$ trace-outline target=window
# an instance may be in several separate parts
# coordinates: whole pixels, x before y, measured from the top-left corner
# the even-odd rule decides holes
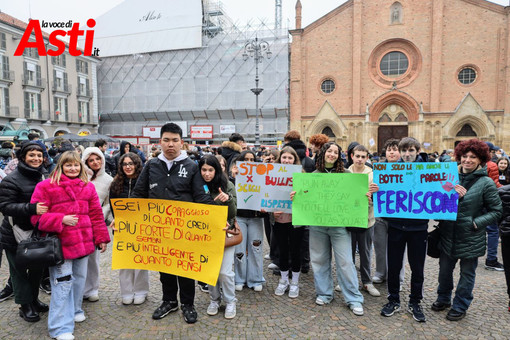
[[[0,49],[5,50],[6,50],[6,34],[4,33],[0,33]]]
[[[80,101],[78,103],[78,111],[79,121],[82,122],[89,122],[89,104],[88,102]]]
[[[9,88],[7,87],[0,87],[0,115],[5,116],[9,116],[10,114],[9,101]]]
[[[53,56],[52,59],[52,64],[54,65],[63,66],[61,67],[66,67],[66,58],[65,54],[64,54],[57,56]]]
[[[76,59],[76,68],[77,72],[86,73],[88,73],[88,62],[83,61]]]
[[[409,64],[408,59],[404,53],[396,51],[392,51],[394,52],[390,52],[383,56],[380,63],[380,69],[382,73],[386,76],[391,77],[397,77],[403,74],[407,71]]]
[[[327,94],[332,93],[335,89],[335,85],[334,81],[330,79],[325,79],[321,84],[321,89],[323,93]]]
[[[39,56],[37,48],[25,48],[24,51],[23,55],[27,57],[29,57],[35,59],[39,59]]]
[[[476,79],[477,75],[476,70],[470,67],[464,67],[458,74],[458,79],[461,84],[467,85],[472,84]]]
[[[55,116],[55,120],[60,121],[66,121],[67,119],[68,104],[66,98],[56,97],[54,97]]]
[[[41,97],[40,93],[28,92],[24,92],[24,104],[25,118],[39,119],[42,117],[41,102]]]

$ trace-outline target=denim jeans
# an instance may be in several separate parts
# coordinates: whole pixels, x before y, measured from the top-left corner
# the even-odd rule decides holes
[[[243,239],[241,243],[235,246],[235,284],[238,285],[245,284],[250,288],[263,284],[265,280],[263,276],[263,237],[264,235],[263,218],[252,218],[236,217],[237,221],[240,227],[243,237]]]
[[[489,262],[493,262],[497,261],[497,254],[499,239],[499,232],[497,223],[492,225],[488,225],[486,228],[487,236],[487,256],[486,261]]]
[[[231,246],[224,249],[224,253],[219,275],[217,282],[215,286],[209,286],[209,292],[211,300],[220,303],[223,295],[223,299],[226,303],[230,303],[235,301],[235,275],[233,270],[234,256],[235,246]]]
[[[453,309],[459,312],[466,312],[474,298],[472,292],[475,284],[476,270],[478,263],[478,258],[471,258],[469,259],[460,259],[460,275],[452,305],[452,309]],[[453,287],[453,271],[459,259],[453,259],[443,252],[441,251],[439,263],[439,271],[437,292],[438,296],[437,300],[444,303],[450,303]]]
[[[332,270],[331,266],[332,256],[332,248],[335,258],[337,279],[342,291],[345,302],[350,305],[359,306],[363,303],[363,296],[359,290],[357,274],[355,266],[352,260],[351,245],[351,235],[344,227],[330,227],[310,226],[310,253],[311,263],[314,274],[314,278],[317,297],[321,298],[326,303],[330,303],[334,296]]]
[[[62,265],[50,267],[49,270],[50,274],[51,292],[50,307],[48,319],[48,327],[49,333],[52,338],[64,333],[74,333],[74,319],[75,315],[84,313],[82,309],[83,294],[86,277],[88,257],[83,258],[71,260],[66,260]]]

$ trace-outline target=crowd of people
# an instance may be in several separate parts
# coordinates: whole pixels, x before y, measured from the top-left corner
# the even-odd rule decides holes
[[[375,297],[382,295],[375,285],[387,283],[387,300],[379,314],[387,318],[402,310],[400,292],[404,283],[405,253],[411,270],[410,291],[406,309],[418,323],[427,321],[422,305],[429,219],[374,217],[373,196],[379,189],[373,178],[372,164],[376,162],[457,162],[459,181],[454,188],[459,197],[457,220],[440,222],[440,251],[437,298],[430,307],[434,312],[448,309],[446,320],[455,321],[464,318],[472,301],[478,258],[487,254],[485,268],[504,272],[510,299],[510,161],[503,150],[491,143],[473,139],[462,141],[454,149],[444,150],[441,154],[422,152],[422,144],[413,137],[387,140],[380,155],[353,141],[344,152],[340,146],[322,134],[311,136],[308,149],[298,131],[292,130],[285,135],[282,148],[251,150],[241,134],[235,133],[219,147],[191,148],[183,141],[181,127],[170,122],[161,128],[160,148],[154,147],[148,155],[129,142],[122,142],[114,156],[106,155],[108,143],[99,139],[93,147],[74,146],[70,141],[63,141],[56,147],[49,148],[33,134],[18,147],[4,142],[0,151],[0,211],[4,216],[0,231],[0,243],[6,255],[10,277],[0,295],[0,302],[13,297],[22,318],[28,322],[39,322],[41,313],[48,312],[48,328],[50,336],[57,339],[74,339],[74,324],[86,321],[82,300],[93,302],[100,300],[99,258],[111,240],[109,228],[115,238],[115,217],[110,205],[110,198],[152,198],[228,206],[224,254],[217,283],[212,287],[200,282],[198,287],[210,295],[210,303],[206,311],[208,315],[218,315],[222,301],[226,304],[224,318],[231,319],[236,317],[236,292],[248,288],[260,293],[265,287],[264,258],[271,261],[269,267],[279,277],[274,295],[299,298],[299,277],[311,269],[314,277],[316,304],[322,306],[332,302],[335,290],[341,292],[346,306],[357,316],[364,315],[362,290]],[[292,225],[292,214],[279,211],[272,212],[238,209],[235,182],[238,175],[237,161],[275,163],[300,165],[305,173],[352,173],[367,174],[369,181],[366,196],[369,206],[367,228],[337,228],[318,225],[304,226]],[[61,239],[65,263],[48,268],[20,268],[15,261],[17,244],[35,230],[56,234]],[[181,308],[186,323],[196,323],[198,315],[194,305],[196,283],[193,279],[160,272],[162,302],[152,315],[156,321]],[[124,305],[145,303],[149,290],[149,274],[147,270],[124,269],[119,271],[119,295]],[[52,293],[49,306],[39,300],[39,290]],[[460,277],[454,293],[453,271],[460,261]],[[502,265],[497,259],[498,241],[501,233]],[[269,245],[269,254],[263,255],[264,234]],[[355,264],[355,254],[359,254],[359,278]],[[292,200],[298,193],[293,191],[289,194]],[[336,270],[334,279],[332,265],[333,258]]]

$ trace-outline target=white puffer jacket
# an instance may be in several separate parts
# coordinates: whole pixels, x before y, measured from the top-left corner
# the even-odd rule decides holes
[[[105,221],[109,224],[113,218],[110,208],[109,191],[113,178],[105,172],[105,157],[99,148],[95,147],[89,147],[84,150],[82,156],[83,163],[85,164],[85,169],[88,175],[89,180],[93,177],[93,172],[87,165],[86,160],[93,154],[98,155],[102,160],[102,164],[101,168],[96,175],[95,179],[91,181],[94,185],[100,201]]]

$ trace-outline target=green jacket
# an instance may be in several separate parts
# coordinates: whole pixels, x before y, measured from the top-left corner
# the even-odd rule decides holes
[[[458,212],[456,221],[441,221],[439,226],[441,231],[441,250],[451,257],[456,259],[467,258],[473,258],[483,256],[486,251],[486,226],[498,223],[502,213],[502,204],[495,183],[488,177],[486,166],[471,173],[466,174],[459,172],[459,184],[465,187],[473,180],[478,179],[469,189],[464,197],[459,200]]]
[[[215,200],[214,203],[218,205],[227,205],[228,207],[228,211],[227,220],[230,225],[233,225],[237,211],[237,199],[235,187],[233,183],[229,181],[228,180],[227,188],[227,192],[226,192],[229,196],[229,200],[225,202],[220,202],[219,200]],[[214,200],[219,193],[220,192],[212,192],[211,190],[211,195]]]

